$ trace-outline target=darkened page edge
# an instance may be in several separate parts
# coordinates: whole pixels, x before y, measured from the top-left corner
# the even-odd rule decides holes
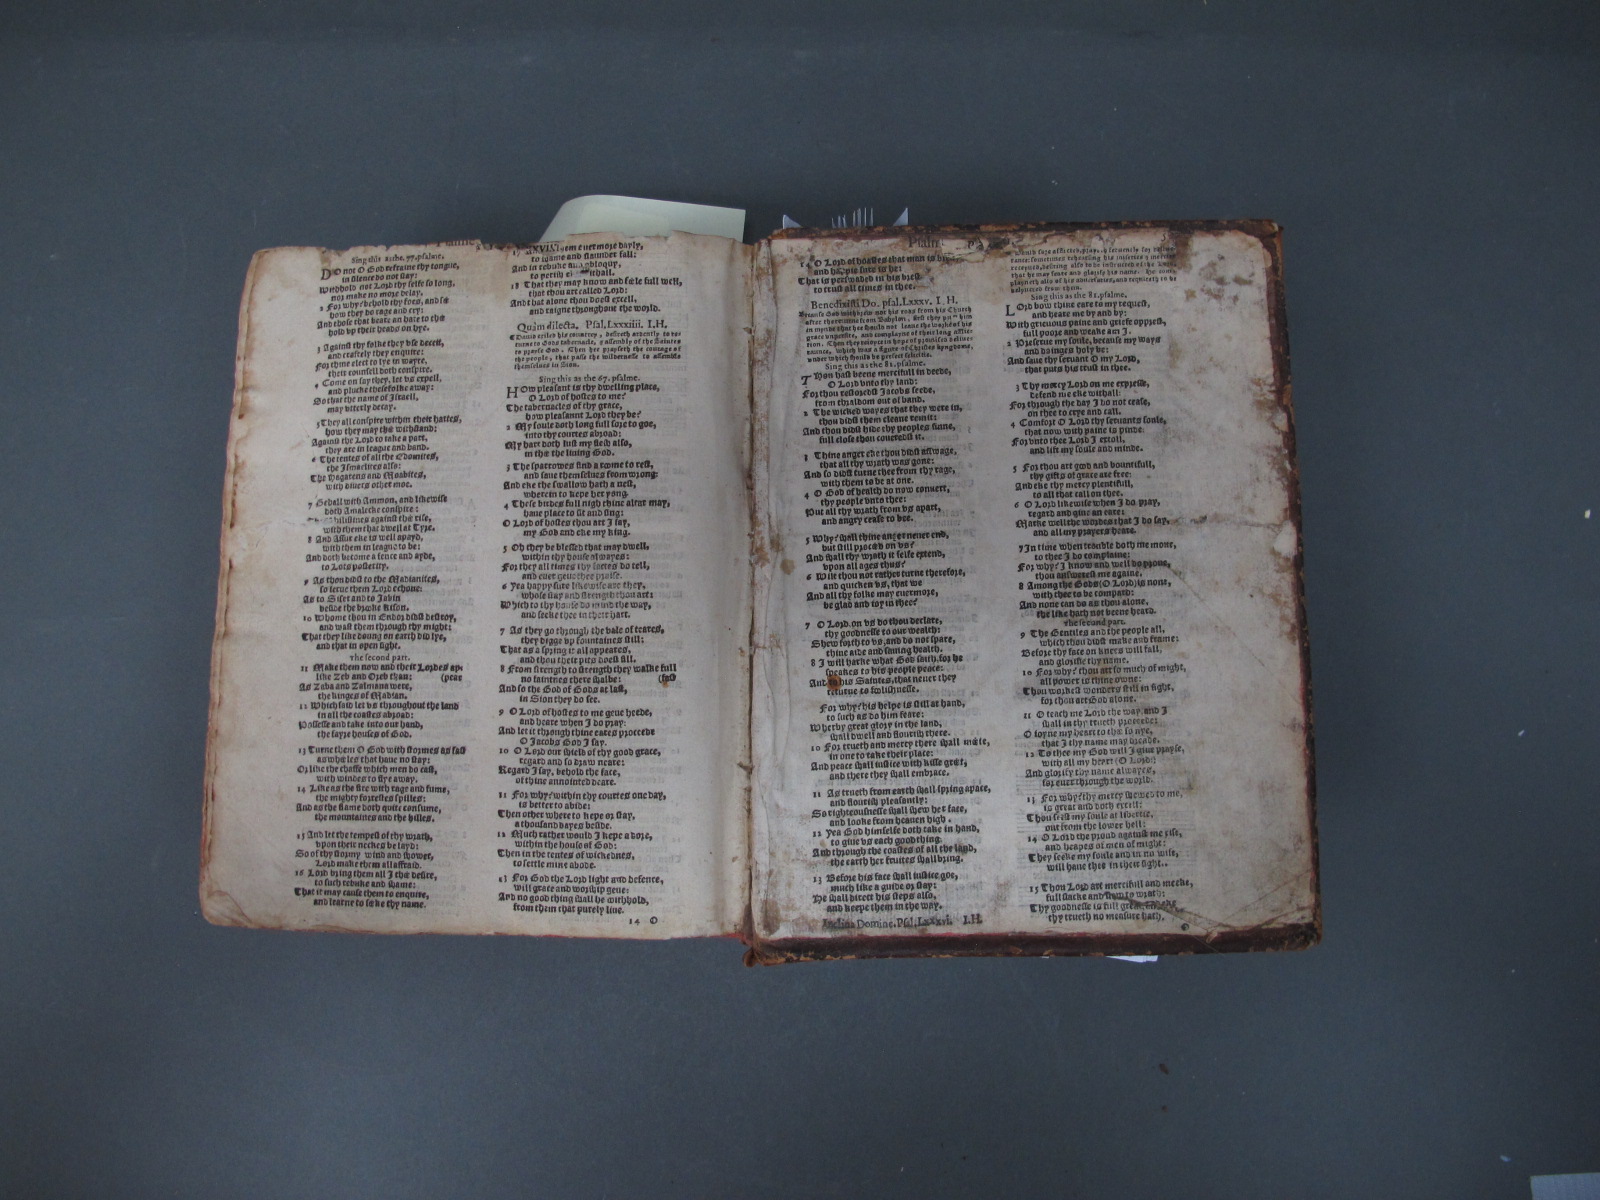
[[[223,699],[228,645],[228,626],[232,531],[236,520],[235,495],[239,480],[241,447],[248,404],[253,297],[258,276],[269,250],[262,250],[252,256],[241,298],[235,365],[235,384],[231,411],[222,502],[223,517],[219,552],[220,562],[211,665],[205,760],[199,896],[202,916],[212,924],[254,927],[258,926],[212,877],[213,844],[217,818],[216,777],[220,760],[219,719]]]

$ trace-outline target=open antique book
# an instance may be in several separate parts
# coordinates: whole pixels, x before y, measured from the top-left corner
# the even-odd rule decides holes
[[[1305,947],[1320,936],[1295,464],[1276,226],[1243,221],[784,232],[752,247],[722,237],[584,235],[546,244],[272,249],[255,256],[244,294],[227,481],[207,767],[201,899],[209,921],[266,928],[620,937],[740,936],[754,961],[882,955],[1154,953]]]

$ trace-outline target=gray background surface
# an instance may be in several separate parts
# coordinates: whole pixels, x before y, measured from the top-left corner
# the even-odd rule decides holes
[[[1593,4],[1386,3],[858,4],[21,4],[0,13],[0,1196],[337,1197],[554,1196],[1527,1197],[1530,1173],[1600,1171],[1600,933],[1596,737],[1600,252],[1596,244],[1600,15]],[[209,647],[237,296],[256,247],[535,238],[561,200],[593,191],[747,206],[750,235],[867,203],[926,222],[1263,216],[1284,223],[1313,650],[1326,942],[1308,953],[1121,964],[1094,960],[877,962],[745,970],[735,945],[270,934],[207,927],[194,902]]]

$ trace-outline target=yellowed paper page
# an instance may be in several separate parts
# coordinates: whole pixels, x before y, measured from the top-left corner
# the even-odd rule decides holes
[[[659,937],[731,933],[744,912],[748,596],[743,556],[747,421],[747,249],[722,238],[594,235],[530,247],[439,246],[272,250],[256,257],[245,299],[229,468],[208,767],[203,906],[211,921],[267,927]]]
[[[775,565],[757,588],[755,932],[765,939],[968,935],[1181,935],[1194,941],[1315,921],[1289,418],[1274,367],[1269,249],[1249,231],[1147,229],[964,233],[928,231],[775,240],[766,248],[756,315],[774,328],[758,377],[758,516]]]

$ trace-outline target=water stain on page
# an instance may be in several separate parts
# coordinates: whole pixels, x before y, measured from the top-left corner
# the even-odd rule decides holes
[[[1172,253],[1174,267],[1179,273],[1189,270],[1192,260],[1193,232],[1186,229],[1172,229],[1167,236]]]

